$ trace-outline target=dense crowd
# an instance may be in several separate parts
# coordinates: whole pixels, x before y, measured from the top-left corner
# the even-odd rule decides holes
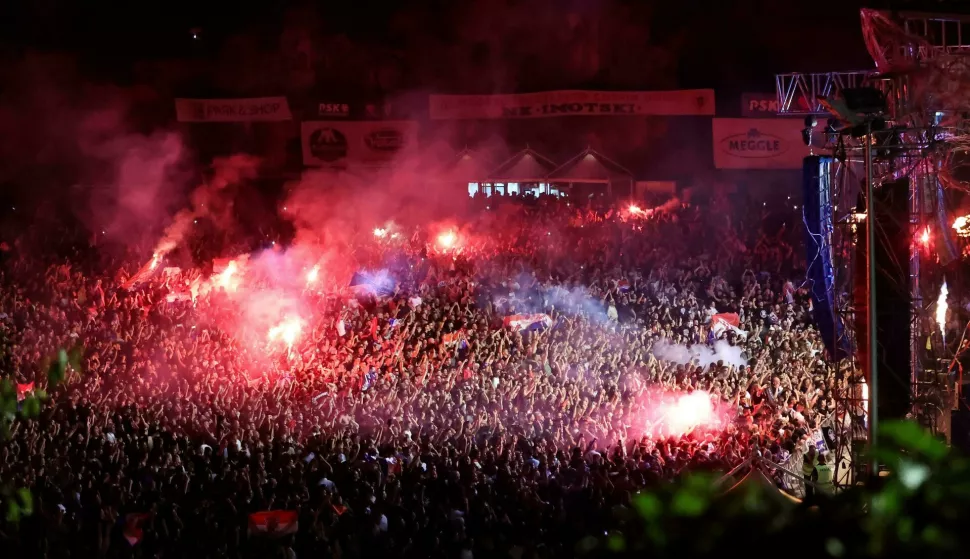
[[[0,547],[12,557],[162,556],[181,557],[555,557],[571,554],[579,538],[617,528],[633,494],[691,470],[727,471],[757,450],[776,463],[800,465],[834,410],[835,368],[824,360],[818,335],[812,326],[797,229],[773,227],[749,212],[677,203],[642,217],[623,210],[580,209],[561,200],[500,204],[493,198],[467,231],[489,237],[488,248],[441,255],[416,237],[399,250],[394,289],[378,294],[328,290],[307,295],[316,313],[292,348],[270,358],[211,319],[233,311],[217,293],[189,301],[167,299],[173,278],[159,274],[127,290],[116,271],[127,266],[128,275],[144,262],[104,262],[90,248],[55,263],[12,245],[3,255],[0,325],[3,376],[50,390],[40,418],[14,422],[10,439],[0,442],[0,481],[33,491],[35,512],[18,523],[0,523]],[[709,394],[719,422],[678,428],[654,412],[675,394]],[[62,348],[75,348],[81,359],[59,386],[47,386],[45,360]],[[293,534],[287,516],[269,516],[286,525],[254,526],[251,513],[294,510],[299,525]],[[539,328],[509,326],[504,317],[540,313],[549,317]],[[737,313],[739,326],[714,334],[710,318],[719,313]],[[387,262],[387,249],[359,250],[360,266]],[[775,482],[797,492],[798,481],[775,470]]]

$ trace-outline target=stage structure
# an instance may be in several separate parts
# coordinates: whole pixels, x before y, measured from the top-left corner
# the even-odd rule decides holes
[[[945,189],[969,190],[967,184],[955,181],[951,169],[954,155],[970,148],[970,41],[970,17],[861,10],[865,43],[876,64],[876,71],[776,75],[776,88],[781,114],[806,116],[805,138],[821,156],[806,158],[806,192],[819,188],[810,200],[831,206],[805,214],[809,234],[814,240],[808,252],[829,251],[829,273],[824,280],[825,297],[815,293],[812,298],[831,302],[832,327],[821,328],[830,354],[851,356],[841,361],[835,412],[827,424],[836,455],[836,485],[854,484],[862,473],[876,474],[879,464],[863,464],[859,453],[877,436],[880,412],[898,417],[898,396],[904,396],[910,415],[935,432],[948,437],[950,412],[956,403],[954,382],[945,365],[953,356],[947,353],[946,329],[937,322],[936,308],[941,286],[940,267],[958,257],[944,196]],[[908,352],[885,346],[887,304],[898,303],[902,297],[908,310]],[[903,256],[898,268],[907,270],[894,280],[886,264],[896,256]],[[907,200],[894,199],[891,192],[902,189]],[[894,389],[893,382],[905,382],[904,395]],[[817,269],[813,277],[816,288],[822,277]],[[909,364],[892,360],[905,354]],[[892,223],[894,212],[904,223]],[[896,296],[896,302],[879,299]]]

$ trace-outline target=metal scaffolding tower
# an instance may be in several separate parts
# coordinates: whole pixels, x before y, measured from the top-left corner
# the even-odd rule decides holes
[[[796,73],[776,75],[776,90],[781,115],[829,115],[819,99],[837,97],[847,88],[871,87],[882,91],[888,100],[887,131],[855,138],[826,132],[825,143],[835,157],[828,167],[829,196],[835,224],[830,242],[835,272],[833,294],[836,319],[849,347],[856,348],[856,339],[867,334],[855,331],[857,275],[866,273],[866,263],[856,261],[856,245],[867,241],[859,236],[870,213],[858,208],[859,199],[869,199],[869,192],[888,181],[909,177],[909,226],[916,237],[911,244],[907,279],[910,297],[911,337],[910,383],[914,417],[935,432],[948,430],[951,388],[940,370],[940,359],[924,348],[935,327],[924,304],[926,264],[919,238],[934,221],[934,208],[941,202],[942,190],[939,180],[941,154],[946,148],[944,140],[954,133],[940,125],[941,115],[952,110],[924,92],[915,100],[913,83],[914,69],[925,69],[934,59],[970,53],[970,16],[947,16],[913,13],[893,15],[863,10],[863,31],[878,70],[804,74]],[[877,421],[869,407],[868,390],[856,360],[840,365],[835,412],[830,423],[836,443],[836,485],[848,486],[864,471],[860,455]]]

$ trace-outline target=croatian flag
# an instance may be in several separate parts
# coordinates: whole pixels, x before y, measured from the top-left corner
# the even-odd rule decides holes
[[[34,391],[34,382],[24,384],[18,383],[17,386],[17,400],[20,401],[25,400],[28,393]]]
[[[248,531],[249,535],[259,535],[273,538],[280,537],[296,533],[298,530],[298,515],[296,511],[287,511],[280,510],[276,511],[266,511],[254,513],[249,515]]]
[[[740,322],[739,314],[733,313],[721,313],[713,316],[711,321],[711,325],[710,329],[714,336],[719,337],[726,332],[730,331],[745,338],[747,337],[747,333],[739,328]]]
[[[442,337],[442,342],[447,346],[452,346],[460,343],[465,340],[465,334],[464,329],[458,331],[450,333],[444,334]]]
[[[630,290],[631,286],[629,280],[625,279],[621,279],[616,282],[616,288],[621,292],[626,292]]]
[[[553,322],[552,318],[548,314],[542,313],[535,314],[518,314],[505,317],[503,322],[504,326],[517,331],[552,327]]]
[[[354,274],[350,282],[350,287],[356,290],[373,294],[382,297],[386,297],[392,295],[397,284],[385,269],[375,273],[363,272],[358,272]]]

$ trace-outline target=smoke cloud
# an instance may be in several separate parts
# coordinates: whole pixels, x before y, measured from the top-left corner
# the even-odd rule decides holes
[[[742,348],[730,345],[727,341],[718,340],[713,347],[701,344],[695,344],[690,346],[679,344],[672,344],[665,340],[661,340],[655,344],[652,350],[653,355],[658,359],[665,360],[682,365],[693,362],[705,367],[722,360],[726,364],[737,367],[743,365],[747,365],[748,361],[742,357]]]

